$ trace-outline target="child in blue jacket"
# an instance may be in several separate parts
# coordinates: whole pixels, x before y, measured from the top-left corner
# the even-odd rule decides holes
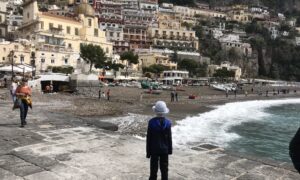
[[[162,180],[168,180],[168,155],[172,153],[172,144],[171,125],[171,121],[166,118],[165,115],[170,112],[164,101],[158,101],[153,108],[154,112],[156,113],[156,117],[151,119],[148,124],[147,136],[146,153],[147,158],[151,158],[150,161],[150,176],[149,180],[157,180],[158,163],[159,161]]]

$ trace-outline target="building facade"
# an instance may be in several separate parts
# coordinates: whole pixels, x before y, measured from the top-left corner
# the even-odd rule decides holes
[[[177,63],[171,61],[169,57],[169,56],[156,53],[142,53],[137,55],[139,55],[139,61],[140,67],[148,67],[154,64],[157,64],[165,66],[172,70],[176,70],[177,68]]]
[[[80,44],[92,44],[101,46],[108,57],[111,57],[113,52],[112,43],[107,42],[104,32],[98,27],[98,19],[94,15],[95,13],[92,7],[86,3],[81,4],[75,8],[75,18],[52,14],[49,12],[39,12],[36,0],[24,1],[23,10],[23,25],[19,28],[17,36],[20,38],[33,42],[36,50],[36,56],[35,67],[41,67],[42,72],[49,66],[59,66],[64,65],[76,67],[78,59],[79,60]]]

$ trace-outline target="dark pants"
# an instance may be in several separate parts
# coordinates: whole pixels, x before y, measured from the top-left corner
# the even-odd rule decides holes
[[[25,125],[26,121],[27,114],[28,110],[28,105],[20,100],[20,113],[21,125]]]
[[[158,166],[158,162],[160,163],[161,179],[162,180],[168,180],[168,156],[167,154],[165,155],[151,155],[150,164],[150,176],[149,180],[156,180],[157,178]]]

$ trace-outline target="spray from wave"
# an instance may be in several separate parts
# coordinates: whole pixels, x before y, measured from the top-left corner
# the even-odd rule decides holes
[[[192,117],[188,117],[178,122],[172,131],[174,146],[181,148],[201,142],[202,143],[208,143],[217,145],[221,147],[226,147],[228,143],[239,138],[239,135],[230,131],[231,127],[233,127],[245,122],[256,121],[263,121],[265,117],[271,116],[263,110],[273,106],[280,106],[286,104],[300,104],[300,99],[284,99],[282,100],[261,100],[241,102],[229,103],[219,106],[215,109],[209,112],[201,114],[198,116]]]

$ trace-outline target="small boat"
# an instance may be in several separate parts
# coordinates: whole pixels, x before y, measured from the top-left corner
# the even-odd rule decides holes
[[[215,84],[211,86],[213,87],[213,88],[217,90],[224,91],[228,91],[226,90],[230,91],[233,91],[237,88],[232,84]]]

